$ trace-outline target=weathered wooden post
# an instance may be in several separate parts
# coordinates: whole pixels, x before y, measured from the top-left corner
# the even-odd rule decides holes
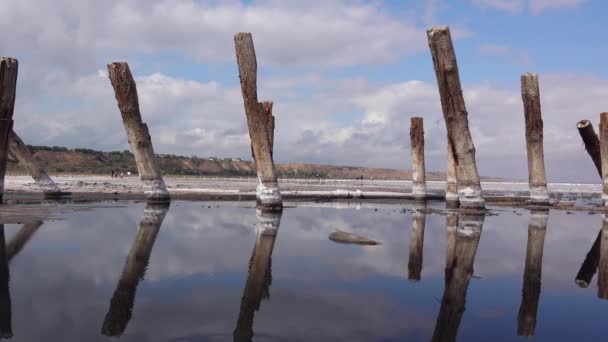
[[[410,134],[411,150],[412,172],[412,195],[416,198],[426,198],[426,176],[425,169],[424,146],[424,138],[423,117],[411,117]]]
[[[599,258],[598,267],[598,297],[602,299],[608,299],[608,218],[604,217],[602,225],[602,229],[600,233],[601,238]]]
[[[448,139],[447,148],[448,146],[447,157],[446,185],[446,195],[445,193],[446,204],[448,208],[456,208],[459,206],[458,195],[458,191],[456,170],[456,166],[454,154],[454,151],[450,142],[449,137]]]
[[[267,121],[267,129],[270,148],[271,156],[273,156],[274,146],[274,137],[275,121],[275,117],[273,114],[273,101],[262,101],[262,109]]]
[[[586,150],[590,156],[601,178],[602,176],[600,142],[598,137],[593,127],[593,126],[589,120],[582,120],[577,123],[577,128],[582,139]]]
[[[8,140],[9,134],[12,130],[13,126],[13,117],[15,101],[18,70],[18,61],[12,58],[2,57],[0,59],[0,203],[2,202],[4,191],[4,180],[6,171],[6,167],[8,155]]]
[[[600,148],[601,154],[602,178],[603,190],[602,199],[604,202],[605,206],[608,206],[608,112],[600,113]]]
[[[458,186],[458,195],[461,207],[471,209],[485,209],[485,202],[481,195],[481,186],[475,158],[475,149],[468,125],[468,117],[459,77],[456,58],[449,28],[445,25],[427,30],[427,36],[432,56],[441,100],[443,113],[447,128],[448,138],[451,144],[455,161]]]
[[[21,165],[23,165],[33,179],[36,184],[43,192],[46,197],[60,197],[70,195],[66,192],[63,192],[51,178],[48,174],[43,166],[37,161],[24,143],[14,131],[9,132],[8,144],[9,152]]]
[[[526,140],[528,161],[530,200],[531,204],[544,205],[549,205],[549,197],[547,189],[547,184],[544,161],[543,134],[543,124],[541,112],[540,93],[539,88],[538,75],[530,73],[526,73],[521,76],[521,91],[524,108],[526,132]]]
[[[42,225],[44,223],[41,221],[33,221],[31,222],[25,223],[12,239],[8,242],[6,246],[6,250],[7,258],[9,262],[22,250],[25,245]]]
[[[251,143],[256,164],[258,178],[259,182],[256,194],[258,205],[269,209],[282,210],[282,200],[272,156],[272,147],[269,136],[268,119],[268,115],[264,113],[263,106],[258,102],[257,93],[257,62],[252,37],[250,33],[237,33],[234,38],[240,80]]]
[[[9,283],[10,279],[9,265],[6,250],[4,224],[0,224],[0,338],[7,339],[13,337],[12,328],[12,308]],[[0,83],[2,80],[0,77]]]
[[[427,205],[425,204],[415,206],[412,216],[412,227],[410,232],[409,249],[408,272],[408,280],[417,282],[421,280],[421,275],[423,263],[423,255],[424,235],[426,216],[425,210]]]
[[[105,317],[102,328],[102,334],[108,336],[119,336],[125,331],[132,314],[137,286],[141,280],[143,280],[157,235],[170,205],[169,203],[148,202],[144,210],[143,216],[139,224],[139,228],[126,260],[119,282],[111,300],[109,310]]]
[[[254,335],[253,326],[255,311],[259,310],[262,300],[270,297],[270,287],[272,280],[272,254],[276,237],[279,228],[282,213],[259,208],[256,210],[257,222],[257,236],[252,255],[249,264],[249,271],[241,302],[239,314],[236,327],[233,333],[234,341],[251,341]]]
[[[128,64],[123,62],[115,62],[108,65],[109,77],[115,92],[116,97],[131,148],[134,155],[140,177],[144,186],[144,191],[149,201],[164,202],[170,201],[170,196],[161,174],[160,167],[155,155],[150,135],[146,124],[142,122],[137,93],[136,84],[130,71]]]
[[[537,318],[537,314],[541,288],[542,261],[544,245],[545,235],[549,214],[548,210],[532,210],[528,230],[527,250],[526,253],[525,268],[523,280],[522,298],[518,315],[518,327],[517,332],[518,336],[534,336]]]

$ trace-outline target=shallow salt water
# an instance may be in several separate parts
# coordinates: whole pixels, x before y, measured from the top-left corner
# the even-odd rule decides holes
[[[87,341],[108,340],[112,334],[128,341],[246,341],[250,339],[262,341],[514,341],[528,339],[536,341],[605,340],[608,333],[605,316],[608,311],[608,300],[598,298],[598,273],[587,288],[580,288],[574,281],[581,266],[601,230],[603,215],[550,210],[546,227],[544,214],[523,209],[493,208],[493,215],[482,219],[436,213],[414,213],[414,204],[290,203],[280,216],[257,212],[250,203],[174,201],[168,209],[147,207],[141,202],[102,203],[61,214],[59,220],[3,225],[10,279],[6,277],[6,262],[0,262],[0,333],[17,341]],[[342,245],[327,239],[334,230],[342,230],[382,242],[380,246]],[[591,268],[608,269],[608,253],[601,253],[600,242],[590,255]],[[427,208],[443,209],[443,203],[432,203]],[[600,272],[602,284],[607,282],[606,272]],[[460,219],[460,231],[454,224]]]

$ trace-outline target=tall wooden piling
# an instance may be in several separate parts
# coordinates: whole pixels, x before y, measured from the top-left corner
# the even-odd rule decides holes
[[[601,154],[602,178],[603,190],[602,199],[607,207],[608,205],[608,112],[600,113],[600,148]]]
[[[549,205],[549,197],[547,189],[547,184],[544,161],[543,134],[543,122],[541,112],[540,93],[538,79],[538,75],[530,73],[526,73],[521,76],[521,91],[524,108],[526,132],[526,139],[528,162],[530,197],[531,203],[539,205]]]
[[[456,170],[456,166],[454,154],[454,151],[451,144],[449,138],[447,141],[448,152],[447,150],[447,160],[446,183],[446,192],[445,197],[446,203],[448,208],[457,208],[459,204],[458,199],[458,191]]]
[[[426,177],[425,168],[424,145],[424,138],[423,117],[411,117],[410,134],[411,151],[412,171],[412,195],[417,198],[426,198]]]
[[[0,59],[0,203],[2,202],[4,191],[4,181],[8,156],[8,139],[13,127],[13,117],[15,101],[18,70],[18,61],[12,58],[2,57]]]
[[[8,144],[9,152],[20,164],[24,166],[27,171],[34,180],[35,184],[40,188],[47,197],[55,197],[69,194],[64,192],[63,192],[51,178],[42,164],[36,160],[21,138],[13,130],[9,133]]]
[[[442,106],[443,113],[447,128],[448,138],[451,144],[455,161],[458,186],[458,194],[460,206],[464,208],[479,209],[485,208],[485,202],[481,195],[481,186],[475,158],[475,149],[468,125],[468,114],[462,92],[455,53],[449,28],[445,25],[427,30],[428,40],[433,60]]]
[[[600,249],[598,267],[598,298],[603,299],[608,299],[608,218],[604,217],[602,225],[601,235]]]
[[[108,65],[109,77],[115,92],[115,96],[118,104],[131,148],[134,155],[140,177],[144,187],[144,191],[149,201],[165,202],[170,201],[170,196],[161,174],[160,167],[155,155],[151,139],[147,125],[143,123],[140,111],[136,84],[130,71],[128,64],[123,62],[115,62]]]
[[[538,305],[540,297],[541,287],[542,262],[545,236],[549,213],[548,210],[532,210],[529,225],[524,275],[523,280],[522,298],[518,315],[518,325],[517,332],[518,336],[534,336],[537,318]]]
[[[265,112],[263,106],[258,102],[257,91],[257,62],[252,37],[250,33],[237,33],[234,38],[239,74],[247,121],[257,172],[259,182],[256,194],[258,205],[271,209],[279,210],[282,209],[282,200],[276,174],[272,153],[273,149],[270,138],[268,124],[268,116]]]
[[[580,135],[582,139],[586,150],[590,156],[601,178],[602,176],[600,142],[598,137],[593,127],[593,126],[589,120],[581,120],[576,125]]]
[[[408,272],[408,279],[415,282],[420,281],[423,263],[423,256],[424,236],[426,217],[425,208],[426,210],[426,203],[415,207],[412,216],[412,227],[410,232],[409,249]]]

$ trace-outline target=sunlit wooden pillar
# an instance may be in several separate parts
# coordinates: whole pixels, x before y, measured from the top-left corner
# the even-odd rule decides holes
[[[18,68],[18,60],[6,57],[0,57],[0,203],[2,203],[4,191],[4,181],[8,156],[8,141],[9,135],[13,128],[13,116],[15,103]]]
[[[454,151],[451,143],[448,138],[447,147],[447,160],[446,183],[446,192],[445,196],[446,202],[448,208],[457,208],[459,205],[458,194],[458,190],[456,170],[456,164],[454,155]]]
[[[423,117],[411,117],[410,134],[411,153],[412,171],[412,195],[416,198],[422,199],[426,197],[426,173],[425,169],[424,140]]]

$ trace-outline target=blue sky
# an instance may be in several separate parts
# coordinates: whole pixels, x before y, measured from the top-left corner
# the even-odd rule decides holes
[[[606,30],[601,23],[606,3],[589,0],[540,0],[312,1],[162,0],[86,1],[59,0],[51,4],[38,0],[25,0],[0,7],[0,29],[11,34],[0,37],[5,54],[21,60],[14,128],[27,143],[112,150],[129,148],[106,72],[107,62],[127,60],[137,80],[144,121],[149,125],[157,153],[250,158],[249,144],[234,52],[233,34],[240,31],[252,32],[258,60],[258,83],[260,99],[273,99],[277,118],[276,162],[304,162],[409,169],[409,117],[422,116],[425,120],[427,169],[439,171],[445,170],[445,132],[425,30],[434,26],[449,25],[452,32],[481,175],[526,178],[527,173],[519,76],[525,72],[539,73],[545,130],[547,173],[550,181],[598,182],[597,175],[584,151],[574,126],[579,119],[590,119],[596,124],[608,89],[608,76],[603,60],[608,48],[601,42]]]

